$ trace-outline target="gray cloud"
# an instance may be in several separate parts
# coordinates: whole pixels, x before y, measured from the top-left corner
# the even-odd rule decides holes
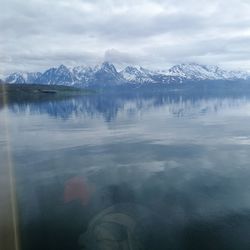
[[[137,62],[141,60],[135,55],[133,55],[123,52],[113,49],[109,49],[111,50],[107,50],[104,55],[104,61],[110,61],[114,63],[121,64],[134,64],[139,63]]]
[[[235,68],[250,69],[249,45],[250,35],[250,3],[246,0],[162,0],[73,0],[28,0],[24,1],[16,0],[0,0],[1,7],[0,26],[0,74],[7,73],[16,70],[42,70],[48,67],[64,63],[71,66],[79,64],[94,64],[99,63],[103,60],[108,60],[119,65],[136,64],[153,68],[165,68],[175,63],[192,61],[220,65],[227,68]]]

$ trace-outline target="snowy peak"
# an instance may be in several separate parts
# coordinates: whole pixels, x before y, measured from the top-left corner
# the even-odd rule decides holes
[[[77,66],[72,69],[73,74],[83,74],[84,73],[93,71],[94,70],[90,67],[86,66]]]
[[[216,66],[210,65],[203,65],[195,63],[190,63],[186,64],[182,64],[176,65],[169,69],[168,74],[174,76],[179,76],[189,80],[227,80],[242,79],[246,79],[250,76],[249,75],[248,73],[233,71],[229,71],[223,70]]]
[[[42,74],[36,81],[36,83],[45,84],[49,84],[51,85],[60,83],[64,85],[73,85],[74,83],[74,76],[71,72],[66,66],[62,65],[61,65],[57,68],[53,68],[49,69]]]
[[[188,63],[190,64],[184,64],[176,65],[169,69],[169,74],[174,76],[177,75],[185,78],[188,79],[202,80],[207,79],[217,79],[218,77],[218,72],[217,74],[218,68],[216,67],[208,69],[207,66],[193,63]]]
[[[118,85],[124,83],[124,80],[120,73],[119,74],[114,65],[108,62],[104,62],[102,65],[98,66],[96,66],[94,72],[94,76],[93,74],[94,79],[93,83],[96,84],[102,84],[103,86],[110,85]]]
[[[38,77],[39,78],[42,74],[39,72],[30,72],[32,73],[26,72],[15,72],[17,73],[13,73],[6,78],[5,81],[9,83],[17,83],[21,84],[28,83],[34,83]]]
[[[88,84],[93,81],[94,70],[90,67],[86,66],[76,66],[78,67],[74,67],[71,71],[74,76],[74,80],[75,84],[79,83],[83,83]]]
[[[186,81],[217,80],[245,80],[250,79],[250,74],[246,72],[236,71],[228,71],[221,69],[217,66],[203,65],[195,63],[180,64],[174,66],[168,70],[160,71],[154,71],[137,66],[128,66],[120,72],[118,72],[114,65],[108,62],[105,62],[100,65],[94,67],[84,66],[78,66],[73,68],[69,68],[63,64],[55,68],[51,68],[42,73],[39,72],[35,73],[21,72],[13,73],[4,80],[9,83],[23,83],[54,84],[82,86],[100,85],[105,86],[126,84],[158,84],[181,83]]]
[[[108,62],[103,62],[100,68],[102,69],[100,70],[103,70],[107,72],[117,73],[117,71],[114,65]]]
[[[142,67],[135,67],[129,66],[124,69],[124,70],[120,72],[123,77],[127,82],[134,83],[138,83],[143,84],[148,83],[148,84],[152,83],[159,84],[180,83],[183,81],[182,77],[178,76],[179,75],[173,76],[167,71],[168,72],[159,72],[151,70],[146,69]]]
[[[10,75],[5,79],[7,81],[5,82],[12,83],[19,83],[21,84],[26,83],[26,77],[23,72],[16,72],[18,73],[13,73]]]
[[[69,69],[69,67],[68,69],[65,65],[61,65],[57,68],[55,73],[59,75],[67,75],[71,73]]]
[[[155,81],[153,78],[154,73],[141,67],[137,68],[138,67],[127,66],[124,70],[120,72],[124,79],[130,82],[135,83],[154,83]]]

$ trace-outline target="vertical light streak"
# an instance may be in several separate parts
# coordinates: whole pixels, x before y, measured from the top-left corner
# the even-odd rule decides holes
[[[19,238],[18,217],[17,201],[16,188],[16,183],[14,169],[12,157],[11,152],[11,145],[10,136],[9,125],[8,112],[6,108],[4,107],[7,107],[8,101],[7,93],[5,84],[2,84],[3,95],[2,98],[4,110],[3,111],[4,122],[6,138],[7,153],[6,158],[7,156],[7,163],[6,168],[8,176],[7,176],[9,180],[8,179],[10,198],[10,203],[11,209],[10,213],[12,218],[10,218],[11,220],[12,225],[10,225],[13,231],[14,245],[14,250],[20,250]]]

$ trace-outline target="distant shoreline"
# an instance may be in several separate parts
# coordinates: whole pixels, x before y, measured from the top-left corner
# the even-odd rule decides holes
[[[29,101],[33,102],[40,101],[59,100],[76,96],[94,94],[95,91],[87,89],[78,88],[74,87],[58,85],[53,85],[31,84],[11,84],[0,82],[0,107],[5,106],[5,104],[16,102],[22,102]]]

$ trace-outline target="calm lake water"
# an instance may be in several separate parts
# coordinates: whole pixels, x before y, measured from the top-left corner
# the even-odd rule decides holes
[[[250,249],[250,98],[246,96],[232,96],[200,95],[190,96],[179,94],[102,94],[85,96],[58,101],[12,103],[0,110],[0,144],[1,168],[6,167],[11,159],[13,165],[16,182],[20,234],[22,249],[26,250],[99,249],[146,249],[213,250]],[[10,157],[6,156],[10,151]]]

